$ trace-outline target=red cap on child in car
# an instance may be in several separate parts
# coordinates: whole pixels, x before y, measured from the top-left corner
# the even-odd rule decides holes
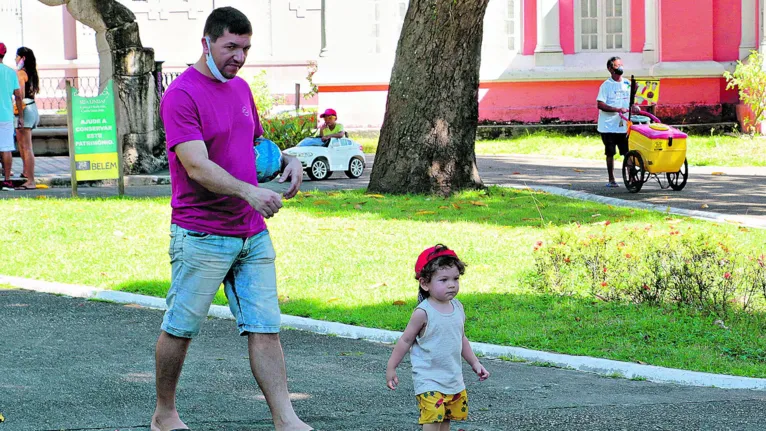
[[[327,116],[333,116],[337,117],[337,114],[335,110],[333,109],[327,108],[320,116],[320,118],[323,118]]]

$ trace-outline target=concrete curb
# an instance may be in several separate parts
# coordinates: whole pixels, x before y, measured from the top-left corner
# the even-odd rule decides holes
[[[590,194],[586,192],[577,191],[551,186],[523,186],[517,185],[497,184],[502,187],[542,192],[574,199],[596,202],[608,205],[643,209],[690,217],[703,220],[725,223],[730,223],[738,225],[762,229],[766,228],[766,221],[751,217],[735,215],[727,215],[718,213],[695,210],[691,210],[641,202],[624,200],[616,198]]]
[[[126,187],[154,186],[155,185],[170,185],[170,175],[129,175],[124,177],[124,182]],[[37,178],[37,183],[46,185],[51,188],[67,187],[71,187],[71,179],[70,175],[58,175],[54,176],[41,176]],[[99,180],[97,181],[84,181],[78,182],[78,187],[117,187],[117,180]]]
[[[766,390],[766,379],[731,376],[637,364],[605,359],[569,355],[545,352],[521,348],[480,343],[471,343],[473,350],[478,354],[489,357],[518,359],[552,365],[557,367],[595,373],[612,377],[639,378],[655,382],[734,389],[745,389]],[[105,290],[87,286],[57,283],[0,275],[0,283],[27,290],[114,302],[124,304],[134,304],[155,309],[166,309],[165,299],[130,293]],[[295,329],[317,333],[376,342],[393,343],[401,336],[401,332],[376,329],[286,315],[282,315],[282,327]],[[212,305],[208,316],[232,320],[233,316],[227,306]]]

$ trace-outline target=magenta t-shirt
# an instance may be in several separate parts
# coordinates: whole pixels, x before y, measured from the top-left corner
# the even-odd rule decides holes
[[[190,178],[174,151],[175,146],[182,143],[197,140],[205,141],[210,159],[234,177],[249,184],[258,185],[253,144],[254,137],[263,135],[263,131],[249,86],[243,79],[236,77],[225,83],[207,77],[192,67],[190,67],[174,80],[166,91],[161,102],[160,113],[165,128],[172,193],[171,203],[172,209],[171,222],[183,228],[209,234],[247,238],[266,229],[264,218],[244,200],[211,192]]]

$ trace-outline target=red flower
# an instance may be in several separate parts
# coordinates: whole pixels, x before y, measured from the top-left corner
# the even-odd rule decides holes
[[[569,257],[566,257],[564,260],[565,263],[570,263],[571,261]]]
[[[606,282],[602,282],[601,285],[602,287],[606,287],[607,285],[607,283]]]
[[[605,273],[607,273],[607,269],[605,266],[603,269],[604,274]]]
[[[643,284],[642,287],[645,290],[650,290],[649,286],[647,284]]]
[[[628,253],[624,256],[629,259],[632,257],[630,253]]]
[[[729,279],[731,278],[731,274],[728,272],[727,272],[724,274],[724,278],[728,280]]]

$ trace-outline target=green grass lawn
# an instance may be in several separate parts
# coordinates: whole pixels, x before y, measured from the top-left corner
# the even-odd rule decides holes
[[[536,132],[528,135],[511,139],[481,140],[476,142],[476,153],[480,155],[511,154],[519,154],[558,157],[570,157],[600,161],[604,159],[602,142],[598,135],[566,135],[550,132]],[[691,135],[687,144],[687,158],[691,166],[766,166],[766,138],[737,137],[716,135]],[[377,138],[372,137],[356,138],[367,153],[374,153],[377,147]]]
[[[713,324],[718,317],[687,309],[601,302],[589,296],[543,295],[525,283],[533,269],[533,244],[556,229],[576,229],[576,223],[591,225],[609,220],[615,232],[650,225],[659,230],[677,229],[730,236],[745,250],[761,253],[766,241],[766,232],[668,216],[662,213],[613,207],[526,191],[491,188],[489,195],[469,191],[448,199],[418,196],[379,196],[357,192],[304,193],[289,202],[277,216],[268,222],[278,255],[277,266],[281,305],[284,313],[378,328],[403,330],[416,302],[417,286],[413,276],[414,259],[422,249],[441,241],[457,251],[468,265],[459,296],[468,314],[467,335],[471,340],[695,370],[766,378],[766,318],[763,312],[732,314],[726,318],[727,331]],[[95,286],[163,297],[169,287],[168,232],[170,213],[169,198],[136,199],[114,198],[110,199],[17,199],[0,201],[5,220],[0,239],[15,248],[3,258],[0,274]],[[226,304],[222,292],[215,302]]]

